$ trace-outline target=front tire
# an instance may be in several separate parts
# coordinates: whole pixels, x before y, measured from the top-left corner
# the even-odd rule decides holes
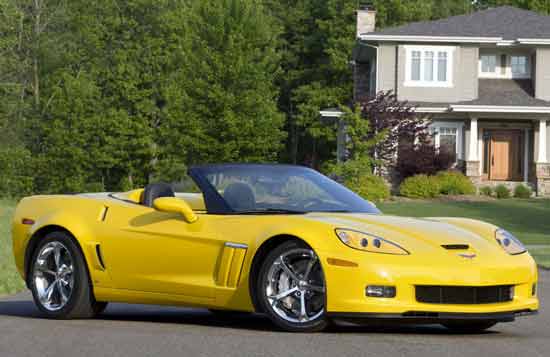
[[[32,256],[28,278],[34,301],[39,310],[48,318],[61,319],[81,319],[90,318],[103,311],[108,303],[97,302],[93,296],[91,285],[85,261],[80,249],[70,235],[64,232],[53,232],[46,235],[38,244]]]
[[[479,333],[484,331],[496,325],[496,322],[492,321],[458,321],[454,322],[448,322],[441,324],[452,332],[467,334],[470,333]]]
[[[328,324],[325,307],[326,303],[326,285],[321,265],[317,256],[313,250],[305,244],[298,241],[289,241],[282,244],[269,253],[262,264],[256,289],[259,306],[277,326],[286,331],[297,332],[313,332],[322,331]]]

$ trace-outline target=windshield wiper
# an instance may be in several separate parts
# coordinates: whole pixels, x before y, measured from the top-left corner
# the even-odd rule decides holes
[[[308,213],[308,212],[296,210],[282,209],[268,208],[263,209],[239,211],[234,212],[233,214],[264,214],[304,214]]]

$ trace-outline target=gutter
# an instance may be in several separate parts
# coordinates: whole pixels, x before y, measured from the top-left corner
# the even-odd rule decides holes
[[[502,37],[473,37],[451,36],[420,36],[398,35],[385,35],[365,34],[361,34],[359,37],[360,40],[367,41],[379,41],[402,42],[448,42],[471,43],[488,43],[493,44],[505,42]]]
[[[491,113],[534,113],[545,114],[550,113],[550,107],[537,107],[515,106],[490,106],[468,105],[450,105],[451,110],[455,112],[468,112]]]

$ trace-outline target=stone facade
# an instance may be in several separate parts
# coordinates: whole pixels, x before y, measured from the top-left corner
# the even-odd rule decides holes
[[[480,162],[478,161],[466,161],[465,169],[465,173],[472,181],[476,187],[480,187],[482,182],[482,178],[480,174]]]
[[[550,197],[550,163],[536,163],[536,178],[537,194],[540,196]]]

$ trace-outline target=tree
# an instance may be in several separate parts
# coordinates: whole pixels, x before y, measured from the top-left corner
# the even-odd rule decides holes
[[[180,68],[174,73],[167,92],[166,121],[162,126],[163,144],[167,158],[178,154],[184,158],[186,163],[248,161],[272,161],[277,159],[285,134],[282,129],[284,117],[277,110],[277,89],[274,83],[279,71],[279,56],[276,50],[278,31],[259,0],[213,0],[209,1],[192,1],[183,20],[188,41],[182,44]]]

